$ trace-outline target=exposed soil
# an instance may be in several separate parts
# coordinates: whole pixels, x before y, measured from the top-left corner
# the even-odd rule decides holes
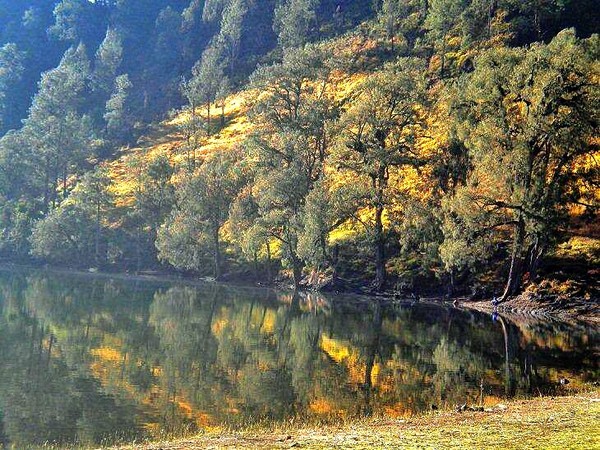
[[[600,324],[600,303],[596,300],[588,300],[580,298],[571,298],[567,301],[559,300],[555,298],[533,298],[526,293],[501,303],[497,307],[497,311],[501,314],[524,314],[534,316],[541,319],[547,318],[552,319],[552,318],[559,319],[566,322],[571,322],[575,321],[596,324]],[[473,302],[465,301],[458,304],[465,307],[491,313],[495,310],[490,301],[477,301]]]

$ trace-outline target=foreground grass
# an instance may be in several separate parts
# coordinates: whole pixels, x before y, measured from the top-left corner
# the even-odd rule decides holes
[[[284,427],[265,431],[250,430],[239,432],[212,432],[189,439],[125,447],[121,449],[173,450],[180,449],[263,448],[295,448],[324,449],[337,448],[374,449],[408,448],[533,449],[600,449],[600,389],[593,392],[577,396],[510,401],[487,412],[440,412],[405,420],[366,420],[341,426],[307,427]]]

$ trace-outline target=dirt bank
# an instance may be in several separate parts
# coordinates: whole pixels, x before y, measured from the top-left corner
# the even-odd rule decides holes
[[[600,304],[597,300],[580,298],[576,297],[565,299],[558,298],[554,296],[542,297],[530,295],[526,293],[501,303],[496,308],[499,314],[526,315],[530,315],[539,318],[557,319],[567,322],[584,322],[594,324],[600,324]],[[494,307],[489,300],[472,302],[468,301],[459,302],[459,305],[469,308],[491,313],[494,311]]]

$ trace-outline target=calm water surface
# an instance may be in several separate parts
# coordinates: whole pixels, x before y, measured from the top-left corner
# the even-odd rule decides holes
[[[482,383],[485,404],[493,404],[513,395],[536,395],[574,388],[598,380],[599,331],[593,327],[501,318],[495,321],[488,315],[423,304],[386,307],[375,304],[365,307],[352,298],[295,297],[266,290],[234,288],[220,285],[192,286],[125,281],[84,275],[0,269],[0,442],[4,447],[25,448],[51,443],[59,445],[99,445],[195,433],[207,427],[225,424],[237,426],[294,419],[316,422],[344,419],[374,414],[397,418],[438,407],[479,403]],[[565,388],[556,384],[561,376],[572,381]]]

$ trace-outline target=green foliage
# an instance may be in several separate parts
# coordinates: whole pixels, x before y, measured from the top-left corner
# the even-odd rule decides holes
[[[11,114],[11,106],[8,102],[7,95],[15,86],[20,80],[24,71],[24,55],[14,43],[8,43],[0,47],[0,130],[5,129],[6,122],[13,123],[14,119],[6,116]]]
[[[206,265],[207,256],[212,256],[215,279],[221,276],[221,229],[228,217],[229,207],[243,180],[243,174],[236,162],[236,152],[230,151],[225,153],[218,153],[205,160],[195,172],[189,173],[176,192],[177,206],[159,231],[156,245],[159,250],[159,257],[177,267],[190,270],[202,270]]]
[[[295,283],[299,284],[303,262],[298,252],[298,239],[303,232],[306,215],[305,202],[318,181],[322,178],[327,155],[329,138],[326,125],[337,113],[334,102],[330,96],[328,79],[331,69],[327,66],[322,47],[306,46],[305,48],[286,52],[282,63],[257,71],[253,79],[254,86],[264,88],[264,95],[253,105],[252,116],[258,130],[248,142],[247,147],[254,165],[254,178],[253,183],[258,211],[253,230],[259,235],[275,239],[281,246],[285,261],[293,269]]]
[[[316,19],[316,8],[319,2],[318,0],[282,0],[275,10],[274,29],[277,33],[279,46],[285,51],[286,50],[300,47],[310,40],[312,29],[315,25]]]
[[[92,80],[92,88],[101,91],[104,95],[108,95],[112,90],[118,70],[122,62],[123,52],[122,40],[116,29],[108,28],[104,39],[96,52],[94,70],[91,76]]]
[[[353,178],[356,188],[350,189],[342,188],[347,217],[361,223],[373,242],[377,274],[375,282],[378,289],[385,285],[385,235],[383,215],[388,213],[390,207],[399,200],[397,183],[390,183],[390,178],[395,176],[394,171],[403,166],[420,167],[424,162],[417,154],[415,146],[424,124],[420,109],[425,99],[425,81],[420,61],[412,59],[399,59],[395,64],[386,66],[383,70],[369,77],[360,88],[358,96],[340,119],[340,132],[333,163],[342,172]],[[367,218],[360,217],[367,211]]]
[[[106,130],[108,137],[117,143],[130,133],[131,117],[127,109],[126,102],[132,85],[127,74],[117,76],[115,80],[113,91],[110,97],[107,101],[105,111],[103,117],[106,123]]]
[[[55,24],[48,30],[52,35],[61,40],[72,42],[77,42],[80,37],[81,28],[83,27],[83,17],[86,3],[80,0],[63,0],[54,7]]]
[[[66,200],[33,226],[31,238],[31,251],[33,255],[58,263],[69,264],[76,260],[78,264],[105,263],[108,249],[107,222],[107,215],[110,210],[111,198],[108,188],[110,181],[105,171],[87,172]]]
[[[465,254],[476,260],[497,239],[512,241],[512,259],[507,294],[513,294],[519,289],[523,272],[535,271],[540,258],[555,238],[566,217],[564,207],[574,161],[580,156],[594,151],[593,139],[597,129],[599,96],[594,74],[597,56],[592,41],[586,42],[576,38],[573,30],[564,30],[547,45],[536,45],[528,49],[503,49],[486,51],[476,62],[475,71],[457,88],[458,108],[457,112],[464,141],[472,156],[473,168],[466,183],[446,205],[452,219],[447,224],[447,239],[442,248],[442,256],[450,267],[464,264]]]
[[[246,0],[231,0],[227,5],[223,12],[218,40],[220,45],[224,47],[226,60],[227,60],[229,69],[229,77],[233,79],[235,75],[236,63],[239,57],[240,48],[243,31],[243,20],[248,11]]]
[[[543,254],[560,240],[573,202],[589,217],[598,210],[594,186],[597,118],[598,38],[582,39],[574,31],[556,32],[573,21],[582,34],[595,29],[593,1],[433,0],[334,1],[330,0],[121,0],[117,1],[39,0],[29,3],[0,1],[0,134],[0,250],[4,256],[27,255],[32,242],[34,255],[53,261],[68,261],[74,252],[84,252],[86,264],[112,262],[141,267],[158,265],[157,255],[176,267],[208,273],[206,259],[213,259],[210,271],[218,277],[230,261],[252,264],[256,274],[265,260],[268,271],[280,262],[292,271],[297,286],[305,266],[336,275],[340,242],[359,278],[375,274],[375,288],[384,286],[389,269],[409,278],[453,278],[467,271],[480,272],[495,264],[498,274],[509,271],[510,293],[517,292],[521,272],[534,273]],[[98,174],[99,167],[110,167],[111,192],[118,192],[118,202],[105,204],[94,214],[81,203],[100,204],[79,192],[92,189],[84,173]],[[144,133],[138,144],[145,148],[165,128],[179,126],[180,134],[147,151],[118,150]],[[187,102],[186,112],[159,126],[146,127],[146,123]],[[241,96],[235,93],[247,81],[249,90]],[[348,31],[342,39],[323,40]],[[220,109],[220,124],[213,118]]]

